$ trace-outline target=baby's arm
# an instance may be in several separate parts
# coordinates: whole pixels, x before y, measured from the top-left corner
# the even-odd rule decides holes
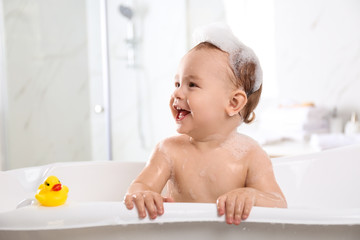
[[[240,224],[241,220],[245,220],[249,216],[252,206],[275,207],[282,208],[286,208],[287,204],[284,196],[276,181],[273,171],[271,162],[266,153],[259,147],[249,155],[249,161],[245,187],[233,190],[219,197],[217,201],[219,215],[226,214],[226,221],[230,224]]]
[[[146,210],[147,210],[151,219],[155,219],[158,215],[162,215],[164,211],[163,206],[163,201],[173,201],[167,198],[163,198],[160,194],[171,174],[171,164],[170,160],[161,150],[159,146],[157,146],[154,151],[147,165],[139,175],[132,183],[129,188],[124,200],[125,204],[128,209],[133,209],[135,203],[140,218],[146,218]]]

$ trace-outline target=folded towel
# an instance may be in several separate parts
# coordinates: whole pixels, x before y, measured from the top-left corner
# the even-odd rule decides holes
[[[320,150],[322,150],[339,147],[349,145],[356,144],[360,143],[360,134],[356,134],[349,136],[350,135],[345,135],[341,133],[335,133],[331,134],[315,134],[311,136],[310,140],[310,144],[314,147]]]
[[[328,121],[330,113],[327,109],[321,107],[309,106],[299,107],[294,108],[284,107],[274,107],[270,108],[262,114],[260,120],[259,129],[262,134],[266,136],[271,136],[271,139],[274,139],[276,135],[278,139],[285,139],[302,140],[305,138],[310,137],[310,135],[317,133],[324,133],[329,132],[329,121]]]

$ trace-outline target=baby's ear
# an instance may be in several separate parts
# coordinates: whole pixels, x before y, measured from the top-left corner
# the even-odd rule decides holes
[[[228,106],[226,108],[226,112],[230,117],[235,115],[239,113],[247,103],[247,97],[246,93],[242,90],[236,90],[234,91],[233,91],[230,97]]]

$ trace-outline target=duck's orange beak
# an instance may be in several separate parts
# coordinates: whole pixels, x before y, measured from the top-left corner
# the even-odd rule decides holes
[[[62,188],[61,184],[55,184],[52,189],[54,191],[58,191],[62,189]]]

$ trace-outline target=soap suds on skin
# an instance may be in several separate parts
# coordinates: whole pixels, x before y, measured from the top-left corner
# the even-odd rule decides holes
[[[236,159],[240,159],[244,157],[253,147],[256,143],[256,142],[252,140],[248,137],[244,135],[234,133],[223,143],[222,143],[220,147],[226,150],[232,154]]]

